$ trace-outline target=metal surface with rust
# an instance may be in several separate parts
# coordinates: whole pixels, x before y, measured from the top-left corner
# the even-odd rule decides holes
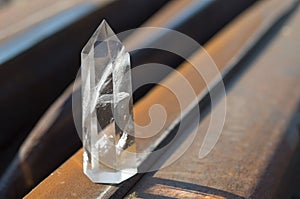
[[[300,12],[299,7],[293,16],[284,25],[268,36],[272,38],[265,39],[260,45],[255,48],[256,53],[251,56],[241,64],[242,68],[235,79],[229,82],[227,97],[227,114],[224,129],[218,142],[210,154],[202,159],[197,158],[210,118],[208,114],[201,124],[197,136],[192,145],[183,156],[170,166],[153,173],[146,174],[128,194],[128,198],[159,198],[163,197],[178,198],[196,197],[203,198],[276,198],[278,192],[281,188],[280,183],[293,156],[298,155],[295,151],[299,145],[299,131],[300,117],[299,113],[300,97],[300,90],[296,88],[300,83],[300,58],[298,53],[300,29]]]
[[[95,13],[77,23],[70,26],[39,42],[29,49],[23,49],[22,45],[13,45],[18,48],[22,48],[25,53],[21,53],[2,65],[0,87],[3,86],[1,90],[7,94],[0,97],[0,101],[7,105],[1,108],[1,112],[7,116],[2,118],[3,124],[1,128],[2,132],[11,132],[9,133],[0,133],[0,146],[5,157],[1,165],[0,174],[12,157],[12,156],[38,120],[50,105],[75,77],[76,70],[79,65],[78,60],[74,54],[78,53],[85,39],[97,24],[90,21],[96,21],[105,16],[117,32],[130,28],[136,27],[136,21],[141,22],[151,15],[157,8],[167,1],[152,1],[135,3],[135,1],[118,1]],[[191,4],[192,1],[172,1],[168,7],[171,10],[164,9],[159,16],[154,19],[155,23],[149,23],[146,25],[151,25],[158,26],[163,24],[175,29],[183,32],[191,36],[199,42],[205,42],[214,34],[233,18],[254,2],[256,0],[246,0],[238,3],[234,0],[227,1],[225,4],[223,0],[216,1],[193,1],[193,5],[188,7],[187,4]],[[40,3],[34,6],[27,5],[20,3],[18,7],[24,8],[23,12],[18,13],[15,20],[12,17],[12,24],[7,28],[15,32],[22,27],[17,27],[13,22],[27,13],[33,10],[38,10]],[[41,11],[42,15],[40,20],[63,9],[60,5],[69,6],[71,7],[82,0],[74,0],[74,5],[68,1],[66,4],[62,1],[58,2],[51,7],[45,12]],[[140,60],[151,63],[154,60],[160,60],[161,53],[154,53],[138,56],[134,56],[133,62],[138,65]],[[150,89],[149,87],[136,93],[138,99]],[[16,12],[17,8],[1,14],[6,17]],[[180,60],[175,61],[171,56],[171,61],[174,67],[179,65]],[[30,26],[37,21],[29,17],[27,25]],[[69,123],[63,128],[73,130],[74,125]],[[7,21],[3,20],[0,24],[1,27],[7,27]],[[173,13],[175,20],[170,20],[170,10],[176,13]],[[144,12],[131,12],[130,9],[144,10]],[[2,45],[3,53],[0,55],[5,57],[6,49]],[[158,79],[162,79],[166,74],[156,75]],[[16,101],[18,95],[22,95],[22,100]],[[21,41],[28,41],[20,35]],[[119,15],[112,14],[116,9]],[[81,36],[79,40],[74,32]],[[127,16],[135,16],[133,20]],[[166,61],[166,55],[161,58]],[[59,6],[60,9],[51,9]],[[176,12],[179,10],[184,10],[184,12]],[[31,93],[39,93],[39,95],[34,95]],[[194,49],[189,49],[191,54]],[[7,33],[7,30],[3,29],[1,30]],[[121,20],[123,23],[116,23]],[[68,113],[71,114],[70,108]],[[29,33],[30,40],[32,39]],[[17,76],[15,71],[18,71]],[[15,43],[19,44],[16,40]]]
[[[168,196],[174,193],[179,195],[173,195],[174,197],[187,196],[196,196],[200,197],[202,194],[203,196],[207,195],[215,195],[210,197],[213,197],[219,194],[218,198],[227,197],[233,197],[241,195],[241,191],[253,188],[251,182],[243,185],[244,190],[240,189],[238,185],[232,186],[230,191],[223,188],[223,191],[219,190],[215,190],[214,187],[221,187],[222,184],[225,185],[227,180],[233,179],[232,175],[226,172],[231,171],[226,169],[218,168],[219,170],[215,172],[211,170],[209,170],[210,167],[216,167],[221,166],[218,161],[218,157],[214,157],[216,158],[210,160],[204,165],[199,165],[208,169],[205,173],[206,174],[198,173],[202,171],[199,170],[198,159],[192,159],[196,161],[181,162],[183,164],[175,164],[168,168],[167,169],[171,168],[175,166],[178,172],[164,173],[164,176],[171,176],[169,181],[168,179],[165,180],[162,175],[161,181],[148,174],[139,183],[145,183],[145,181],[149,180],[148,185],[153,185],[153,187],[149,186],[147,190],[143,190],[143,184],[135,190],[133,190],[132,196],[139,196],[139,194],[144,194],[144,192],[148,191],[145,196],[155,196],[155,194],[164,194]],[[136,183],[136,181],[142,176],[138,175],[126,182],[118,186],[105,185],[95,184],[92,183],[83,175],[82,170],[81,161],[82,163],[81,151],[80,151],[68,161],[55,172],[44,181],[27,196],[27,198],[33,198],[37,196],[42,197],[67,197],[71,195],[78,197],[101,197],[106,198],[113,195],[116,196],[122,196],[125,194],[132,184]],[[211,51],[216,56],[213,58],[221,58],[222,53],[217,50],[217,46],[224,48],[229,45],[235,40],[225,39],[225,43],[218,43],[223,40],[217,38],[225,38],[230,33],[239,35],[241,32],[238,31],[238,26],[244,23],[236,22],[235,26],[233,25],[226,30],[222,33],[214,40],[208,44],[208,49],[216,49]],[[238,43],[228,55],[219,63],[222,67],[229,66],[233,59],[236,61],[242,57],[243,53],[249,49],[244,45],[248,42],[249,37],[244,37],[244,42]],[[163,101],[163,92],[161,92],[163,88],[159,87],[152,91],[149,95],[141,100],[135,107],[135,115],[142,115],[143,109],[149,105],[147,103],[152,104],[150,103],[156,100]],[[260,18],[253,14],[247,15],[242,17],[242,19],[246,20],[252,19],[253,29],[248,30],[249,29],[242,30],[248,33],[252,30],[252,33],[258,33],[264,32],[264,28],[260,28],[267,24],[253,23],[258,21],[263,22],[269,15],[264,15],[264,9],[261,10],[262,15],[257,15],[261,17]],[[201,174],[206,175],[204,181],[207,179],[212,179],[208,185],[209,187],[199,187],[195,182],[201,182]],[[240,108],[244,102],[237,100],[233,102],[236,104],[230,108],[234,114],[235,112],[235,107]],[[182,73],[191,74],[191,71],[187,70],[188,66],[187,64],[180,69]],[[217,177],[223,178],[223,181],[218,181],[217,179],[209,178],[210,175],[214,175],[219,171]],[[271,8],[265,5],[277,5],[278,2],[274,1],[270,3],[262,4],[265,9]],[[190,154],[194,155],[198,153],[200,143],[196,143],[198,150],[189,150]],[[274,21],[283,11],[273,15],[276,15],[271,17]],[[257,40],[258,34],[254,34],[254,37],[251,33],[250,35],[252,39]],[[247,91],[246,87],[248,87],[245,82],[240,88]],[[181,178],[186,180],[183,182],[172,182],[176,179],[180,180]],[[153,188],[157,184],[163,184],[166,186],[161,186]],[[202,125],[201,129],[205,128],[206,120]],[[182,158],[190,159],[188,155],[186,155]],[[238,117],[233,122],[239,123]],[[234,182],[227,181],[233,183],[240,183],[234,179]],[[237,167],[231,167],[231,170],[235,170]],[[165,170],[163,170],[156,173],[158,175]],[[189,181],[190,180],[196,185],[192,185]],[[248,146],[243,146],[246,151]],[[245,182],[242,178],[240,182],[241,183]],[[146,121],[143,117],[137,117]],[[176,188],[174,188],[174,185],[178,187],[176,193]],[[263,86],[261,92],[265,91]],[[193,173],[188,173],[188,169]],[[290,86],[289,83],[284,86]],[[277,98],[280,94],[280,93],[276,95]],[[234,92],[235,88],[230,92]],[[168,105],[172,107],[172,103]],[[266,159],[265,164],[268,163]],[[213,151],[210,155],[214,154]],[[235,189],[238,193],[234,192]],[[138,113],[139,110],[142,113]],[[231,127],[235,129],[235,126]],[[217,155],[223,155],[218,153]],[[185,168],[185,171],[181,170]],[[151,181],[155,183],[151,184]],[[201,192],[207,192],[205,193],[200,193]],[[252,22],[250,20],[248,23]],[[284,3],[281,5],[285,5]],[[257,32],[257,30],[261,30]],[[295,81],[295,77],[293,80]],[[239,103],[241,104],[239,107]],[[249,107],[250,109],[253,107]],[[190,195],[183,195],[188,194]]]
[[[190,37],[196,41],[201,45],[203,45],[212,37],[226,25],[237,16],[250,6],[256,2],[256,0],[246,0],[242,1],[230,0],[225,1],[221,0],[198,0],[184,1],[178,0],[178,2],[172,1],[150,20],[143,25],[147,27],[163,27],[178,31]],[[132,66],[134,67],[149,63],[157,63],[164,64],[170,67],[176,68],[185,60],[181,57],[173,54],[167,51],[149,48],[148,49],[144,49],[132,52],[131,55]],[[142,35],[134,34],[133,35],[135,42],[144,43],[146,38],[154,43],[163,44],[165,49],[177,49],[180,45],[180,51],[183,52],[184,57],[188,57],[197,50],[198,46],[187,45],[183,42],[165,42],[170,38],[172,34],[162,34],[162,30],[158,34],[154,34],[151,30],[150,34],[144,33]],[[162,73],[153,72],[150,70],[142,74],[138,74],[140,77],[133,77],[133,85],[135,82],[135,78],[139,78],[144,79],[151,75],[155,77],[155,82],[161,81],[167,75]],[[147,93],[154,85],[153,84],[149,84],[139,88],[139,92],[134,93],[134,100],[137,100]],[[176,12],[171,15],[172,10],[178,9],[178,4],[184,4],[177,12]],[[166,18],[169,20],[162,20]]]
[[[1,182],[4,188],[15,186],[31,187],[40,179],[64,160],[67,155],[78,148],[78,140],[72,119],[71,104],[72,85],[65,92],[53,105],[41,119],[23,145]],[[172,1],[156,14],[147,21],[143,26],[166,26],[166,24],[172,24],[172,28],[177,28],[183,31],[182,26],[187,26],[180,20],[175,20],[184,14],[188,10],[193,10],[184,21],[189,24],[195,23],[195,19],[200,19],[200,16],[207,16],[212,10],[215,14],[221,5],[222,8],[223,2],[218,0],[217,3],[211,3],[214,1],[208,1],[210,4],[194,1]],[[210,35],[214,34],[214,31],[219,28],[231,18],[250,4],[254,0],[249,0],[235,5],[235,8],[231,10],[231,13],[218,22],[203,31],[200,29],[209,21],[198,22],[199,27],[192,30],[185,29],[187,32],[199,35],[198,39],[202,41]],[[140,45],[135,36],[126,40],[127,45]],[[178,114],[178,110],[172,108],[174,113],[169,119],[169,123]],[[139,117],[138,122],[143,124],[147,122],[149,118]],[[40,162],[49,151],[52,153],[48,155],[49,162],[46,161]],[[218,15],[219,18],[227,12]],[[148,105],[143,104],[144,107],[152,104],[149,102]],[[54,151],[53,144],[57,145]],[[196,11],[192,6],[197,6]],[[157,78],[157,74],[151,74]],[[162,92],[159,89],[156,93]],[[160,102],[160,97],[156,99]],[[140,115],[145,114],[140,111]],[[68,143],[63,142],[68,139]],[[149,142],[144,145],[149,146]],[[203,5],[209,5],[208,8]],[[202,36],[200,32],[204,33]],[[235,3],[233,1],[228,2]]]
[[[3,7],[0,7],[0,43],[7,41],[15,36],[24,32],[50,18],[69,9],[80,6],[85,5],[91,4],[96,8],[100,3],[102,7],[106,3],[113,1],[111,0],[50,0],[52,1],[44,0],[22,0],[18,2],[13,1]]]
[[[74,79],[80,65],[78,56],[84,44],[90,36],[97,26],[97,22],[104,18],[110,21],[110,22],[117,32],[123,31],[129,28],[136,28],[162,6],[167,0],[155,0],[150,2],[130,1],[121,1],[113,2],[102,7],[92,9],[93,5],[88,5],[89,9],[77,10],[67,10],[67,16],[62,15],[47,22],[43,28],[37,29],[29,34],[19,35],[17,39],[11,39],[9,44],[4,48],[1,44],[1,62],[0,85],[1,91],[0,102],[7,106],[1,106],[1,113],[6,116],[1,117],[2,122],[1,129],[1,134],[0,147],[4,148],[9,145],[14,145],[13,141],[15,137],[24,137],[50,105]],[[18,48],[23,49],[12,57],[5,55],[10,53],[12,49],[7,47]],[[19,45],[24,40],[33,45],[25,48],[23,44]],[[43,37],[36,40],[35,35],[42,31]],[[142,13],[132,12],[133,9],[139,9]],[[77,12],[82,13],[78,19]],[[60,21],[66,22],[57,26]],[[118,11],[118,15],[113,14]],[[135,8],[131,7],[134,3]],[[53,33],[48,35],[49,31]],[[21,100],[19,96],[23,96]]]
[[[1,176],[0,189],[0,197],[20,197],[25,194],[35,185],[69,157],[80,147],[80,141],[76,135],[71,112],[71,98],[68,102],[62,95],[53,106],[52,113],[48,114],[48,120],[35,128],[35,132],[41,132],[46,131],[50,133],[42,137],[40,134],[31,140],[29,149],[16,154],[19,146],[35,123],[47,108],[61,93],[74,78],[80,64],[78,59],[79,52],[101,18],[105,18],[111,22],[114,26],[116,31],[123,31],[127,28],[135,28],[162,6],[166,1],[137,2],[130,0],[129,2],[125,0],[111,3],[91,10],[79,19],[75,19],[74,23],[65,25],[63,29],[36,43],[25,52],[17,56],[5,63],[1,65],[0,82],[1,92],[0,99],[1,103],[6,105],[0,108],[2,114],[1,121],[1,125],[0,144],[2,161],[0,167],[0,176],[11,159],[15,156],[14,160],[5,175]],[[140,13],[131,12],[133,3]],[[69,142],[67,147],[62,150],[59,146],[64,146],[67,138]],[[36,142],[40,142],[40,147],[37,151]],[[56,128],[52,128],[51,123],[57,124]],[[36,166],[32,167],[31,161],[35,162]],[[28,153],[32,150],[38,153]],[[69,110],[66,115],[65,109]],[[120,13],[117,15],[113,14],[116,12]],[[42,142],[49,142],[49,145]],[[45,161],[40,162],[44,157]]]

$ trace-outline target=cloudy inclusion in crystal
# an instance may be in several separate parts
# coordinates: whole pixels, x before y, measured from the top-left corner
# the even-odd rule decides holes
[[[83,169],[85,174],[95,183],[119,183],[129,178],[137,173],[137,168],[135,150],[134,128],[132,106],[132,92],[130,68],[130,57],[122,44],[105,21],[103,21],[82,51],[82,64],[81,68],[82,86],[82,93],[83,151]]]

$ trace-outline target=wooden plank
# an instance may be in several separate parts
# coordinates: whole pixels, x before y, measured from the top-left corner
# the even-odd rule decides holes
[[[253,41],[255,41],[260,38],[261,34],[265,32],[267,28],[286,12],[289,7],[291,2],[281,3],[280,9],[268,14],[264,14],[271,8],[276,8],[280,1],[263,1],[263,3],[259,4],[248,13],[238,18],[238,20],[226,29],[224,31],[208,44],[207,49],[211,49],[210,53],[216,53],[210,56],[217,58],[223,54],[217,47],[224,49],[232,45],[236,38],[242,34],[249,35],[242,38],[242,42],[239,41],[237,45],[233,45],[233,49],[225,59],[221,59],[223,63],[219,63],[221,68],[225,69],[232,66],[243,57],[244,53],[248,51]],[[33,198],[37,196],[50,197],[48,196],[67,197],[73,194],[79,197],[101,197],[106,198],[112,196],[117,196],[121,197],[125,194],[132,184],[137,182],[141,175],[138,175],[131,179],[117,186],[112,185],[92,184],[82,172],[82,151],[79,151],[69,160],[31,192],[26,198]],[[150,93],[135,105],[134,109],[135,113],[135,118],[137,118],[139,124],[146,124],[149,118],[142,117],[146,114],[144,113],[150,106],[156,102],[163,104],[168,112],[172,112],[167,119],[167,123],[166,127],[168,127],[178,112],[174,105],[174,97],[169,97],[171,93],[162,87],[157,87]],[[197,76],[193,76],[193,70],[188,64],[184,64],[178,70],[195,86],[194,88],[197,93],[202,92],[205,87],[202,79]],[[170,76],[165,81],[165,83],[174,84],[176,78],[176,74]],[[195,55],[193,59],[200,59],[202,51]],[[241,29],[239,25],[243,25],[246,27],[250,25],[251,29]],[[219,42],[228,37],[228,39],[223,43]],[[260,10],[257,18],[256,8]],[[81,187],[89,187],[89,189],[85,189]],[[229,32],[231,35],[231,39],[229,39]],[[243,22],[246,22],[250,24],[244,24]],[[149,146],[149,142],[148,145],[144,145],[144,147]],[[267,20],[268,24],[264,24]]]

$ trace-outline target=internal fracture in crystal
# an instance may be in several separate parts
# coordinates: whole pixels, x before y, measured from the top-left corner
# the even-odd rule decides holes
[[[137,173],[137,167],[135,151],[134,125],[133,121],[132,100],[132,89],[130,67],[130,57],[120,41],[109,26],[106,21],[103,21],[94,34],[83,49],[81,54],[82,64],[81,68],[82,86],[82,98],[83,156],[83,166],[84,172],[94,183],[119,183],[131,177]]]

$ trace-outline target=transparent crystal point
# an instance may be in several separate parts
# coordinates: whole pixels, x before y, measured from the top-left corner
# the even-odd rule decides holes
[[[135,151],[135,147],[134,128],[132,106],[132,90],[130,68],[130,57],[122,44],[109,26],[104,20],[83,49],[81,57],[82,59],[81,73],[82,81],[82,95],[83,149],[83,168],[84,172],[93,182],[100,183],[119,183],[129,178],[137,173],[137,167]]]

